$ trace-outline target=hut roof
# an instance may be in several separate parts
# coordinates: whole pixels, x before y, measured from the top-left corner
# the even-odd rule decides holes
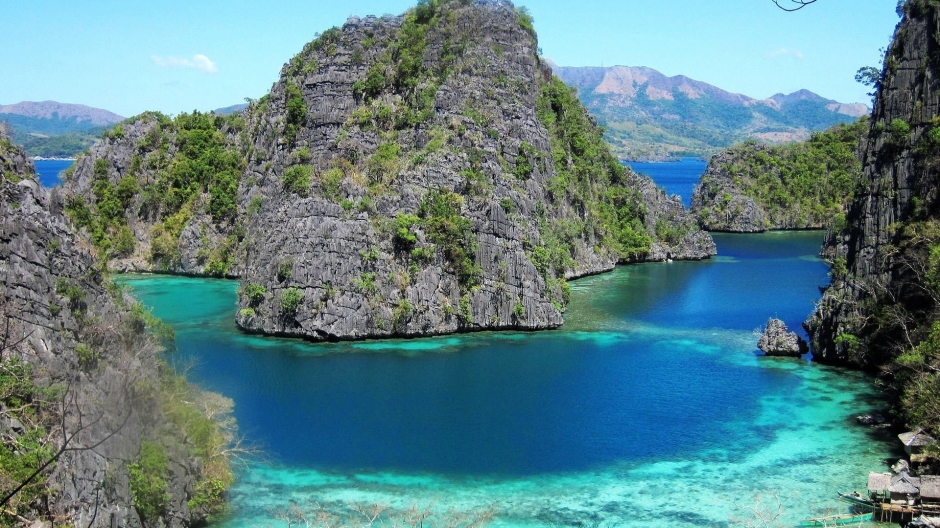
[[[889,490],[891,483],[891,475],[886,473],[880,473],[870,472],[869,474],[867,490],[872,491],[876,491],[881,492]]]
[[[920,492],[922,498],[936,499],[940,499],[940,476],[936,475],[922,475],[921,480]]]
[[[913,527],[924,528],[935,528],[940,527],[940,517],[933,517],[921,516],[910,523],[909,526]]]
[[[918,429],[898,435],[899,438],[905,446],[914,447],[921,447],[931,445],[938,441],[926,433],[920,427]]]
[[[915,495],[919,493],[920,484],[920,479],[917,477],[912,477],[906,473],[901,473],[891,478],[890,491],[891,493]]]

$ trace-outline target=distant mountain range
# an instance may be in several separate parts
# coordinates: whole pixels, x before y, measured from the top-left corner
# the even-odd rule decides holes
[[[125,118],[109,111],[78,104],[70,104],[51,101],[34,102],[30,101],[25,101],[19,103],[7,105],[0,105],[0,116],[5,114],[50,121],[73,121],[89,128],[107,126],[121,121]]]
[[[589,111],[606,130],[606,137],[618,158],[634,160],[656,160],[690,156],[708,156],[737,142],[750,138],[773,143],[807,139],[812,131],[823,130],[837,123],[850,122],[870,112],[865,103],[847,104],[827,99],[807,90],[760,99],[734,93],[682,75],[670,77],[648,67],[554,67],[555,73],[567,84],[578,89],[579,97]],[[89,148],[107,127],[124,120],[122,116],[109,111],[78,104],[66,104],[53,101],[25,102],[0,106],[0,122],[6,122],[12,127],[14,142],[24,145],[29,155],[52,156],[72,156]],[[218,114],[226,115],[244,110],[246,103],[213,110]]]
[[[865,104],[847,104],[827,99],[807,90],[800,90],[789,95],[779,94],[767,99],[758,99],[726,91],[712,85],[680,75],[669,77],[651,68],[619,66],[609,67],[556,67],[554,72],[567,84],[576,88],[580,99],[606,130],[606,138],[621,159],[664,159],[685,156],[708,156],[721,149],[748,138],[769,142],[784,142],[807,139],[812,131],[822,130],[837,123],[850,122],[870,112]]]
[[[215,109],[214,112],[220,115],[229,115],[235,113],[240,112],[248,108],[248,103],[241,103],[222,108]]]
[[[39,102],[25,101],[16,104],[0,105],[0,122],[6,122],[11,127],[14,142],[23,145],[29,156],[60,157],[73,156],[89,148],[106,128],[125,119],[109,111],[78,104],[69,104],[52,101]]]

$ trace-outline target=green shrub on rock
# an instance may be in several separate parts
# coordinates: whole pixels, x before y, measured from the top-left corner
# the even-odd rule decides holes
[[[146,523],[155,521],[164,514],[169,496],[167,492],[167,485],[166,478],[169,459],[163,446],[155,442],[145,441],[141,445],[140,454],[135,462],[128,465],[129,481],[135,507],[142,520]]]
[[[298,310],[303,298],[303,293],[297,288],[292,287],[285,290],[281,293],[279,303],[283,311],[290,313],[294,313]]]
[[[283,187],[289,191],[299,195],[307,195],[311,184],[311,178],[312,168],[308,166],[293,166],[286,170],[282,178]]]

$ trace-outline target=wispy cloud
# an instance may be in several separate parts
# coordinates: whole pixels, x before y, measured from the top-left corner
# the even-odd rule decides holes
[[[216,64],[206,56],[201,54],[195,54],[191,59],[170,56],[164,57],[152,55],[151,59],[157,66],[165,68],[180,68],[195,69],[210,74],[214,74],[218,72]]]
[[[766,58],[789,57],[793,57],[797,59],[803,59],[803,55],[802,51],[795,49],[784,48],[780,48],[765,55]]]

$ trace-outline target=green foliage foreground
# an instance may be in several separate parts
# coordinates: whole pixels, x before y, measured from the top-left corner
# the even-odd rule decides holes
[[[31,366],[16,357],[0,359],[0,400],[6,415],[23,425],[23,433],[19,435],[5,435],[0,445],[0,492],[4,495],[26,480],[54,454],[54,445],[49,441],[48,430],[54,423],[53,411],[59,389],[45,389],[33,383]],[[43,502],[48,496],[47,475],[41,474],[20,491],[4,508],[0,516],[0,526],[12,526],[16,524],[16,516],[28,515],[37,502]]]

